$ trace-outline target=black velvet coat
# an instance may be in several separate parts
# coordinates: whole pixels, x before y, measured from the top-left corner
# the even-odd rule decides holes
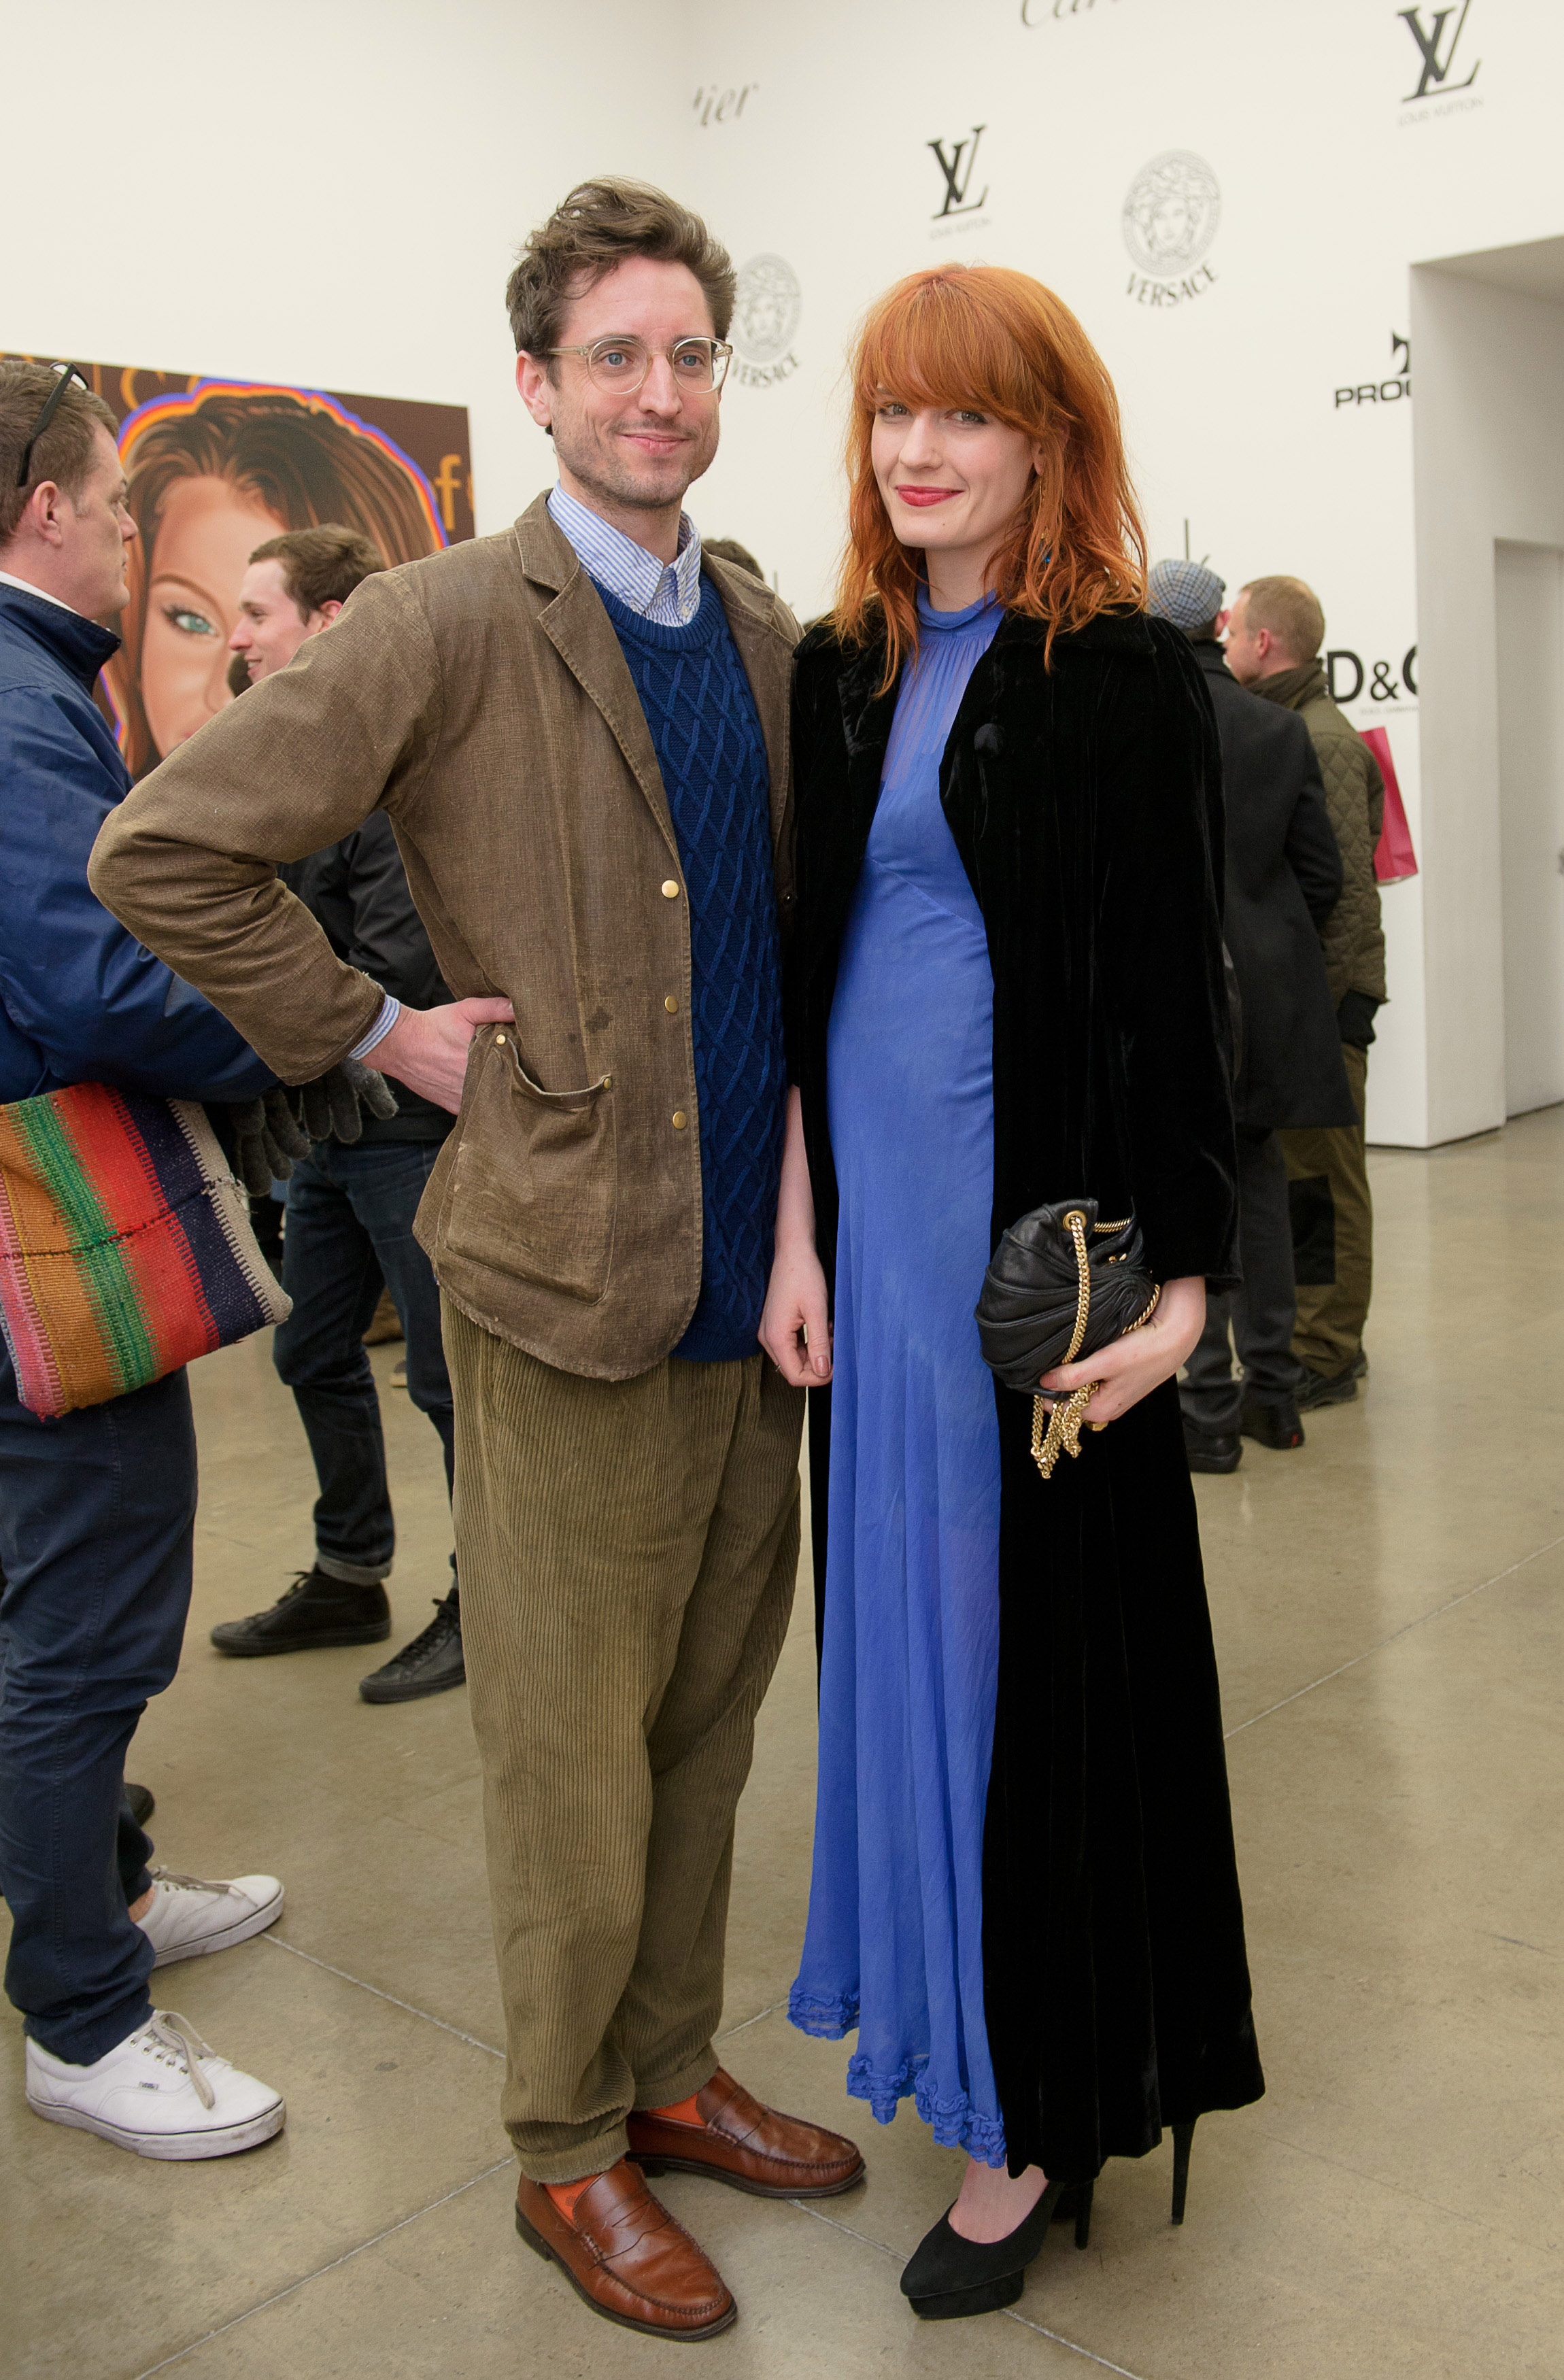
[[[1170,1381],[1041,1480],[1029,1453],[1032,1400],[997,1387],[1001,1465],[1000,1670],[983,1871],[985,2012],[1012,2172],[1037,2161],[1054,2178],[1095,2176],[1107,2155],[1144,2154],[1170,2124],[1261,2095],[1209,1619],[1176,1389]],[[1105,1216],[1137,1213],[1154,1276],[1235,1279],[1235,1163],[1219,924],[1220,772],[1212,713],[1188,640],[1168,625],[1125,614],[1058,638],[1047,670],[1041,626],[1012,614],[972,674],[942,759],[941,802],[987,927],[993,978],[995,1187],[991,1241],[1031,1207],[1073,1195],[1096,1196]],[[789,967],[790,1065],[802,1098],[822,1262],[833,1280],[838,1201],[827,1122],[827,1037],[841,942],[876,807],[897,690],[877,698],[884,648],[843,650],[827,625],[800,646],[794,693],[799,907]],[[812,1396],[811,1445],[817,1581],[824,1581],[830,1390]]]

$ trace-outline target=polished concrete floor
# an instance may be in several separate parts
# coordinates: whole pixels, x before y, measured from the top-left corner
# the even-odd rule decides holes
[[[1199,1482],[1267,2097],[1199,2129],[1185,2228],[1168,2225],[1170,2150],[1107,2171],[1087,2254],[1055,2233],[1013,2312],[960,2325],[918,2325],[897,2294],[899,2263],[953,2193],[959,2158],[935,2148],[909,2108],[883,2131],[843,2091],[847,2049],[803,2039],[782,2015],[805,1912],[812,1791],[813,1662],[806,1578],[741,1815],[722,2058],[758,2093],[855,2131],[871,2163],[866,2188],[818,2211],[751,2202],[689,2179],[659,2185],[718,2259],[742,2306],[736,2328],[687,2358],[720,2377],[1120,2373],[1148,2380],[1564,2374],[1564,1920],[1562,1904],[1564,1590],[1564,1110],[1474,1143],[1374,1160],[1379,1246],[1370,1381],[1357,1404],[1312,1417],[1303,1451],[1249,1450],[1236,1476]],[[194,1612],[182,1675],[142,1723],[130,1770],[156,1791],[159,1855],[197,1874],[274,1868],[289,1900],[271,1937],[163,1974],[160,1992],[224,2053],[285,2090],[286,2134],[253,2154],[207,2165],[157,2165],[30,2118],[22,2097],[20,2025],[7,2008],[0,2033],[0,2371],[31,2380],[278,2380],[345,2375],[661,2374],[681,2352],[596,2321],[511,2229],[512,2168],[495,2115],[500,2024],[485,1904],[476,1765],[464,1693],[399,1710],[360,1705],[354,1652],[230,1665],[207,1646],[209,1624],[270,1601],[308,1557],[309,1473],[292,1407],[256,1342],[197,1367],[203,1478]],[[433,1433],[386,1390],[403,1543],[393,1589],[398,1643],[426,1619],[449,1545]]]

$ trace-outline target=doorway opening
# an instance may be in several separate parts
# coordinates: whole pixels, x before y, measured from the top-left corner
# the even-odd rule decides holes
[[[1428,1143],[1494,1128],[1509,1116],[1564,1100],[1564,237],[1420,263],[1412,272],[1414,480],[1417,546],[1424,951]]]
[[[1506,1113],[1509,1117],[1564,1100],[1564,552],[1558,547],[1497,540],[1495,568],[1504,990]]]

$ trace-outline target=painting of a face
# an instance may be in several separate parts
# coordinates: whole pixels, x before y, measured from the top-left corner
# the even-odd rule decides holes
[[[168,755],[233,698],[227,686],[228,641],[236,619],[240,589],[252,550],[286,525],[226,480],[198,476],[178,481],[170,489],[161,513],[151,554],[140,680],[147,722],[159,754]]]
[[[102,698],[132,779],[139,781],[233,698],[231,638],[238,620],[250,553],[283,532],[337,524],[361,532],[392,566],[420,560],[473,533],[469,432],[465,408],[103,362],[79,367],[117,423],[118,465],[127,480],[127,602],[116,615],[122,642],[104,667]],[[242,692],[254,679],[247,668],[236,682]]]

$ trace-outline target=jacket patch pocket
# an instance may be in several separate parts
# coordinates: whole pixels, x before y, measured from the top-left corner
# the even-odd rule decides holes
[[[458,1129],[460,1137],[444,1215],[443,1249],[501,1274],[528,1280],[584,1301],[597,1301],[606,1288],[612,1251],[616,1194],[616,1153],[612,1077],[580,1089],[548,1092],[524,1072],[509,1032],[491,1038],[473,1061]]]

